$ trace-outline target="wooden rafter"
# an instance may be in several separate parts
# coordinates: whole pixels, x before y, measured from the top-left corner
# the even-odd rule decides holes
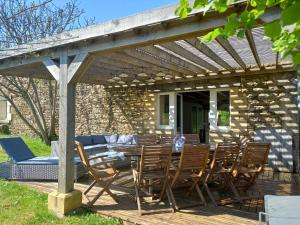
[[[123,53],[115,53],[105,56],[105,58],[115,61],[117,61],[121,62],[125,64],[132,65],[136,67],[143,68],[149,72],[155,74],[162,72],[166,74],[170,73],[171,71],[174,75],[179,76],[183,75],[182,74],[176,71],[176,72],[168,70],[168,69],[160,67],[156,65],[150,63],[146,61],[127,55]]]
[[[172,42],[168,43],[162,44],[159,45],[161,46],[179,55],[180,55],[188,60],[189,60],[208,70],[215,72],[218,72],[219,70],[218,68],[207,62],[199,57],[195,55],[191,52],[187,50],[181,46]]]
[[[143,50],[150,53],[151,54],[163,59],[171,63],[173,63],[186,69],[194,73],[205,73],[205,70],[193,64],[182,59],[167,52],[157,47],[151,46],[146,47],[140,48]]]
[[[245,34],[251,50],[255,60],[259,68],[260,66],[260,69],[262,65],[261,64],[261,63],[257,50],[255,42],[253,36],[252,32],[247,30]]]
[[[222,37],[217,37],[216,40],[231,56],[242,68],[244,70],[248,69],[247,68],[245,63],[236,51],[232,46],[228,40]]]
[[[196,77],[188,79],[187,78],[175,79],[166,80],[158,81],[154,84],[173,84],[180,83],[185,84],[186,82],[203,81],[210,80],[221,79],[225,78],[228,79],[236,77],[252,76],[259,75],[264,75],[281,72],[289,72],[294,71],[294,68],[292,67],[279,69],[272,67],[274,68],[266,69],[258,69],[255,71],[247,72],[249,71],[239,72],[235,72],[224,74],[212,75]]]
[[[208,57],[217,63],[221,66],[229,71],[233,71],[234,69],[225,61],[220,57],[212,50],[206,45],[200,42],[201,41],[197,38],[192,38],[194,39],[186,39],[185,41],[200,51],[200,52]]]
[[[174,64],[172,64],[160,58],[158,58],[154,56],[141,51],[135,50],[129,49],[131,50],[124,50],[125,53],[131,56],[142,60],[147,62],[158,66],[163,68],[168,69],[175,72],[179,72],[183,74],[194,74],[196,73],[189,72],[185,69]]]

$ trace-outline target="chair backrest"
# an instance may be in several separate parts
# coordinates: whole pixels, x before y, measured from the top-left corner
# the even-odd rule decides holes
[[[137,145],[142,146],[154,145],[157,144],[157,135],[155,134],[146,134],[144,135],[137,135],[136,138]]]
[[[178,168],[183,171],[186,170],[200,170],[198,171],[204,170],[207,164],[209,155],[210,146],[208,145],[195,145],[185,144],[184,147],[183,151],[182,151],[179,163]]]
[[[234,169],[236,165],[237,161],[240,151],[240,147],[238,144],[232,143],[219,143],[215,151],[213,156],[213,160],[211,164],[211,168],[214,172],[223,171],[232,172]]]
[[[161,136],[160,134],[160,139],[159,143],[162,144],[173,144],[174,140],[174,135],[168,134],[162,134]]]
[[[0,140],[0,144],[5,151],[8,155],[10,159],[11,159],[15,162],[19,162],[34,158],[35,157],[36,157],[30,150],[28,147],[20,137],[16,137],[12,138],[1,138]]]
[[[183,134],[183,135],[185,138],[185,143],[188,144],[192,144],[196,145],[201,143],[200,142],[199,134]]]
[[[269,143],[247,143],[246,146],[245,151],[244,151],[242,156],[241,163],[240,163],[242,167],[252,168],[256,168],[261,170],[267,162],[268,156],[271,146],[271,144]]]
[[[140,178],[142,178],[143,174],[143,172],[156,171],[165,171],[166,174],[169,170],[169,168],[171,161],[172,149],[172,145],[154,145],[150,146],[142,146],[142,150],[140,164],[139,173],[140,171]]]
[[[81,162],[85,168],[90,168],[89,158],[85,150],[83,145],[80,142],[76,141],[75,142],[76,148],[81,161]]]

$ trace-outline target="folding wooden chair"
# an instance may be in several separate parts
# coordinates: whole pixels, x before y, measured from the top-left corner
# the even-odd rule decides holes
[[[187,193],[188,194],[195,189],[201,201],[202,202],[187,205],[183,206],[178,206],[175,200],[173,193],[171,192],[173,203],[177,209],[197,206],[200,205],[206,205],[205,199],[199,187],[199,183],[205,174],[205,169],[207,165],[209,155],[210,145],[192,145],[186,144],[181,154],[180,160],[172,179],[171,187],[174,188],[177,183],[184,182],[191,182],[189,189]]]
[[[247,143],[240,162],[237,166],[233,171],[233,183],[236,191],[241,190],[248,191],[252,186],[259,195],[248,195],[243,197],[239,196],[240,199],[245,200],[255,198],[262,198],[263,194],[256,181],[259,174],[263,172],[265,164],[267,163],[269,151],[270,151],[271,145],[270,143]]]
[[[137,135],[136,137],[136,141],[138,146],[146,146],[158,144],[158,142],[157,135],[155,134],[147,134],[143,135]]]
[[[141,191],[148,196],[155,196],[151,193],[154,183],[158,183],[161,184],[161,190],[159,195],[158,202],[162,201],[161,200],[166,192],[168,198],[170,207],[172,212],[174,212],[174,208],[170,196],[171,189],[169,183],[169,167],[171,159],[172,149],[172,145],[155,145],[151,146],[142,146],[142,150],[140,164],[138,170],[133,169],[133,173],[136,196],[136,198],[139,214],[141,215],[145,212],[142,212],[141,201],[142,197],[141,195]]]
[[[217,201],[210,190],[212,188],[208,185],[214,185],[216,190],[226,190],[229,188],[231,189],[235,197],[235,201],[240,202],[239,196],[236,191],[232,183],[232,173],[236,166],[240,151],[240,147],[238,144],[226,143],[219,143],[213,155],[212,163],[211,161],[204,183],[204,186],[212,202],[216,206],[221,205],[221,201]],[[231,201],[227,203],[231,203]]]
[[[118,202],[115,195],[110,191],[110,187],[113,182],[115,181],[119,174],[119,171],[113,168],[114,167],[102,168],[98,167],[101,166],[106,166],[109,164],[114,162],[116,160],[109,160],[103,159],[107,156],[105,155],[97,156],[89,158],[85,151],[83,146],[80,142],[76,141],[75,144],[82,163],[85,168],[87,171],[89,176],[94,180],[90,186],[85,190],[83,194],[85,195],[89,202],[88,205],[91,206],[95,203],[98,198],[105,192],[111,196],[116,202]],[[87,195],[88,193],[97,183],[101,188],[102,188],[96,196],[90,201]],[[95,161],[96,160],[103,160],[92,165],[90,163],[91,161]]]

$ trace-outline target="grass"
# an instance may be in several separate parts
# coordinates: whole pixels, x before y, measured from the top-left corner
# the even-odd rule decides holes
[[[22,138],[34,154],[38,156],[49,156],[51,152],[51,147],[46,145],[38,138],[29,137],[23,136]],[[0,148],[0,162],[3,162],[8,160],[7,154]],[[0,138],[12,137],[12,135],[8,135],[0,134]]]
[[[27,187],[18,184],[13,182],[4,181],[0,180],[0,225],[46,225],[50,224],[61,225],[97,225],[120,225],[121,223],[116,219],[109,219],[101,217],[94,213],[86,209],[77,212],[67,216],[63,218],[59,218],[52,214],[48,212],[47,205],[47,194],[38,192]]]
[[[120,225],[121,223],[116,219],[107,219],[100,217],[96,214],[86,209],[77,212],[62,219],[60,219],[48,212],[47,205],[47,194],[38,192],[22,185],[12,182],[0,180],[0,225],[46,225],[50,224],[65,225],[94,225],[98,224],[109,225]],[[50,153],[50,146],[45,145],[39,138],[22,137],[25,142],[36,156],[48,156]],[[8,158],[5,152],[0,147],[0,162],[6,161]],[[10,135],[4,135],[0,134],[0,138],[13,137]]]

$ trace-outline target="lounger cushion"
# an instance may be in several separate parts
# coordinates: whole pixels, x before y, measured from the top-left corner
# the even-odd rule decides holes
[[[133,136],[131,135],[119,135],[118,138],[117,143],[120,144],[132,144],[132,142]]]
[[[15,164],[22,165],[58,165],[58,157],[35,157],[30,159],[18,162]],[[74,163],[76,164],[80,164],[80,159],[77,157],[74,158]]]
[[[95,145],[98,144],[106,144],[107,142],[104,135],[92,135],[93,144]]]
[[[92,136],[87,136],[81,135],[83,136],[78,136],[74,139],[76,140],[82,144],[84,146],[93,145],[93,141]]]
[[[17,137],[13,138],[4,138],[0,139],[0,143],[2,147],[6,152],[11,159],[12,160],[15,162],[18,162],[30,159],[35,157],[35,156],[30,150],[28,147],[20,137]]]
[[[108,144],[112,144],[117,143],[118,135],[119,134],[109,134],[105,135],[105,138]]]

